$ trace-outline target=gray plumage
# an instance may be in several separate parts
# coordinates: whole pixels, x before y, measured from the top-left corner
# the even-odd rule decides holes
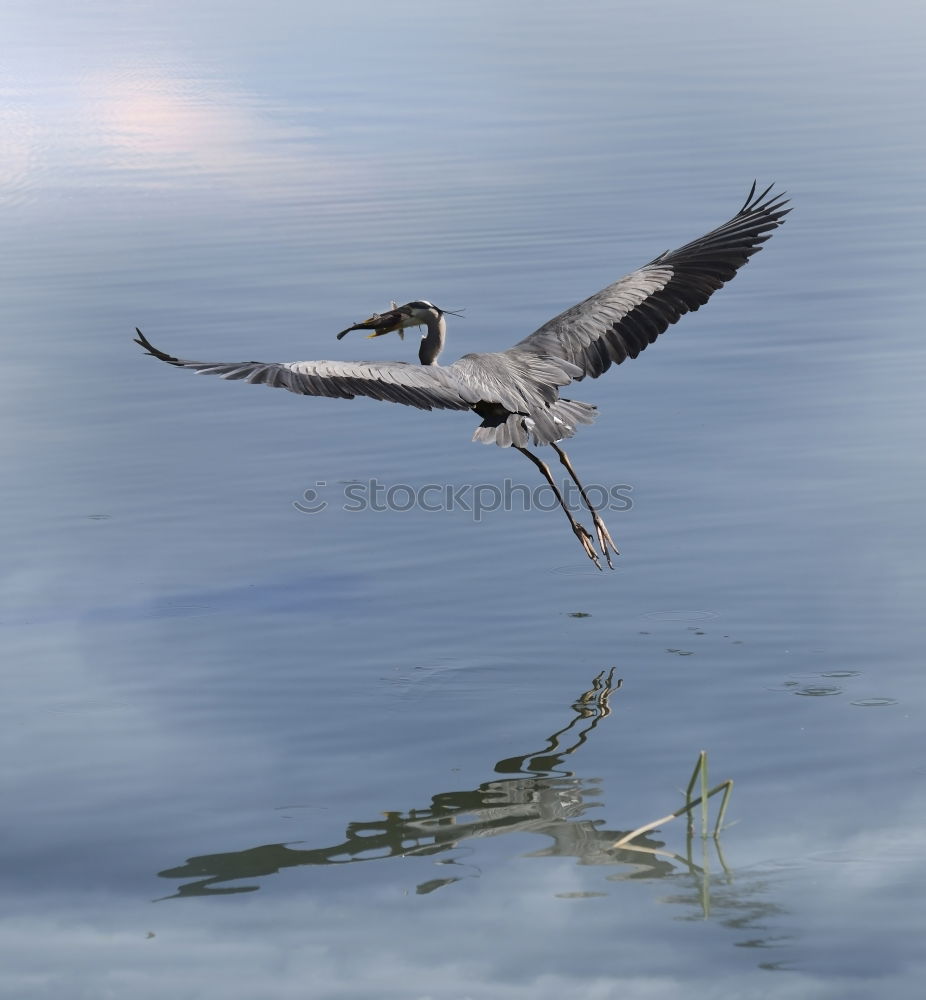
[[[551,479],[544,463],[525,449],[528,443],[553,446],[575,480],[574,471],[556,442],[573,436],[578,425],[593,423],[598,409],[593,405],[560,397],[560,390],[571,383],[597,377],[628,358],[634,358],[686,312],[698,309],[757,252],[790,210],[783,195],[770,195],[771,186],[757,196],[754,183],[742,208],[732,219],[699,239],[660,256],[560,314],[504,352],[467,354],[446,367],[436,364],[446,337],[445,311],[424,300],[407,303],[352,326],[338,334],[339,339],[354,329],[372,330],[373,337],[415,326],[426,326],[417,365],[394,361],[347,362],[329,361],[216,363],[182,360],[156,349],[139,330],[136,342],[160,360],[201,373],[284,388],[294,393],[351,399],[358,395],[426,409],[474,410],[482,419],[473,440],[521,450]],[[609,538],[595,511],[591,511],[606,558]],[[598,564],[566,506],[560,501],[589,556]]]

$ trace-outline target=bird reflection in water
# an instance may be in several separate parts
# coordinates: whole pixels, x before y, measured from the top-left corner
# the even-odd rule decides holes
[[[611,696],[622,687],[613,667],[596,675],[590,687],[573,702],[568,723],[548,737],[543,748],[497,761],[494,771],[502,777],[483,783],[474,789],[439,792],[432,797],[430,806],[386,813],[379,819],[349,822],[343,842],[306,849],[280,843],[190,858],[185,864],[158,872],[161,878],[186,880],[170,898],[254,892],[258,885],[226,885],[222,883],[262,878],[292,867],[343,864],[398,858],[449,855],[470,839],[513,833],[541,834],[552,842],[529,857],[575,857],[583,865],[605,865],[620,868],[608,878],[614,880],[655,878],[673,874],[679,861],[692,873],[707,872],[691,861],[691,853],[686,860],[666,850],[664,842],[645,835],[635,837],[631,846],[615,849],[614,843],[629,832],[603,828],[603,820],[582,818],[601,793],[596,779],[581,778],[562,768],[564,760],[582,746],[611,711]],[[423,895],[458,881],[467,874],[456,858],[447,856],[439,861],[463,872],[419,883],[415,891]]]

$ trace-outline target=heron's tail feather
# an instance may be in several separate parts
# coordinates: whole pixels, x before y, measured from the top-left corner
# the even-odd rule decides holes
[[[587,425],[594,423],[598,416],[597,406],[583,402],[566,399],[559,399],[553,408],[555,417],[563,421],[569,429],[569,433],[562,437],[572,437],[576,432],[578,424]]]
[[[597,416],[597,407],[591,404],[565,399],[559,399],[550,405],[541,407],[528,414],[503,412],[486,416],[474,433],[473,440],[486,444],[495,444],[501,447],[526,447],[532,439],[535,445],[544,445],[571,437],[576,433],[578,424],[592,424]]]

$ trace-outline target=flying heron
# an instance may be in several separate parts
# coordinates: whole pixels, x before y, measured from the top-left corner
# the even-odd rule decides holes
[[[552,489],[585,553],[600,570],[602,565],[591,534],[573,517],[547,464],[526,445],[551,445],[576,486],[591,516],[601,553],[610,568],[618,549],[558,441],[573,437],[579,424],[592,424],[598,411],[595,405],[561,397],[559,389],[586,377],[597,378],[614,365],[635,357],[686,312],[698,309],[757,252],[789,211],[786,198],[769,187],[757,196],[754,182],[742,208],[727,222],[698,239],[659,257],[563,312],[506,351],[468,354],[445,367],[437,363],[446,339],[446,311],[425,300],[412,301],[355,324],[338,334],[338,340],[352,330],[371,330],[371,338],[421,325],[426,329],[419,346],[419,365],[396,361],[204,362],[179,359],[156,349],[138,329],[137,344],[162,361],[201,373],[278,387],[300,394],[351,399],[359,395],[425,409],[473,410],[482,420],[472,440],[516,449],[536,465]]]

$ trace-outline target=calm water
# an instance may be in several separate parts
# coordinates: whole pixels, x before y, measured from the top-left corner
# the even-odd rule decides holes
[[[4,481],[0,779],[5,810],[0,989],[9,998],[368,998],[377,1000],[920,997],[923,974],[926,783],[923,664],[923,94],[922,5],[669,3],[343,4],[30,4],[4,5],[1,305],[6,377],[0,398]],[[629,486],[633,509],[609,515],[623,554],[614,573],[596,573],[555,511],[344,511],[347,484],[536,486],[535,470],[513,451],[472,446],[468,416],[290,395],[178,373],[142,356],[129,339],[136,323],[167,351],[219,360],[415,356],[413,341],[334,339],[334,332],[394,299],[427,298],[467,313],[452,325],[450,354],[502,348],[617,276],[720,223],[737,209],[753,177],[786,186],[797,210],[734,283],[639,358],[575,393],[603,410],[569,451],[588,483]],[[735,779],[726,827],[715,844],[669,822],[618,851],[615,840],[677,808],[699,749],[708,749],[712,781]],[[328,504],[316,515],[296,509],[308,489]]]

